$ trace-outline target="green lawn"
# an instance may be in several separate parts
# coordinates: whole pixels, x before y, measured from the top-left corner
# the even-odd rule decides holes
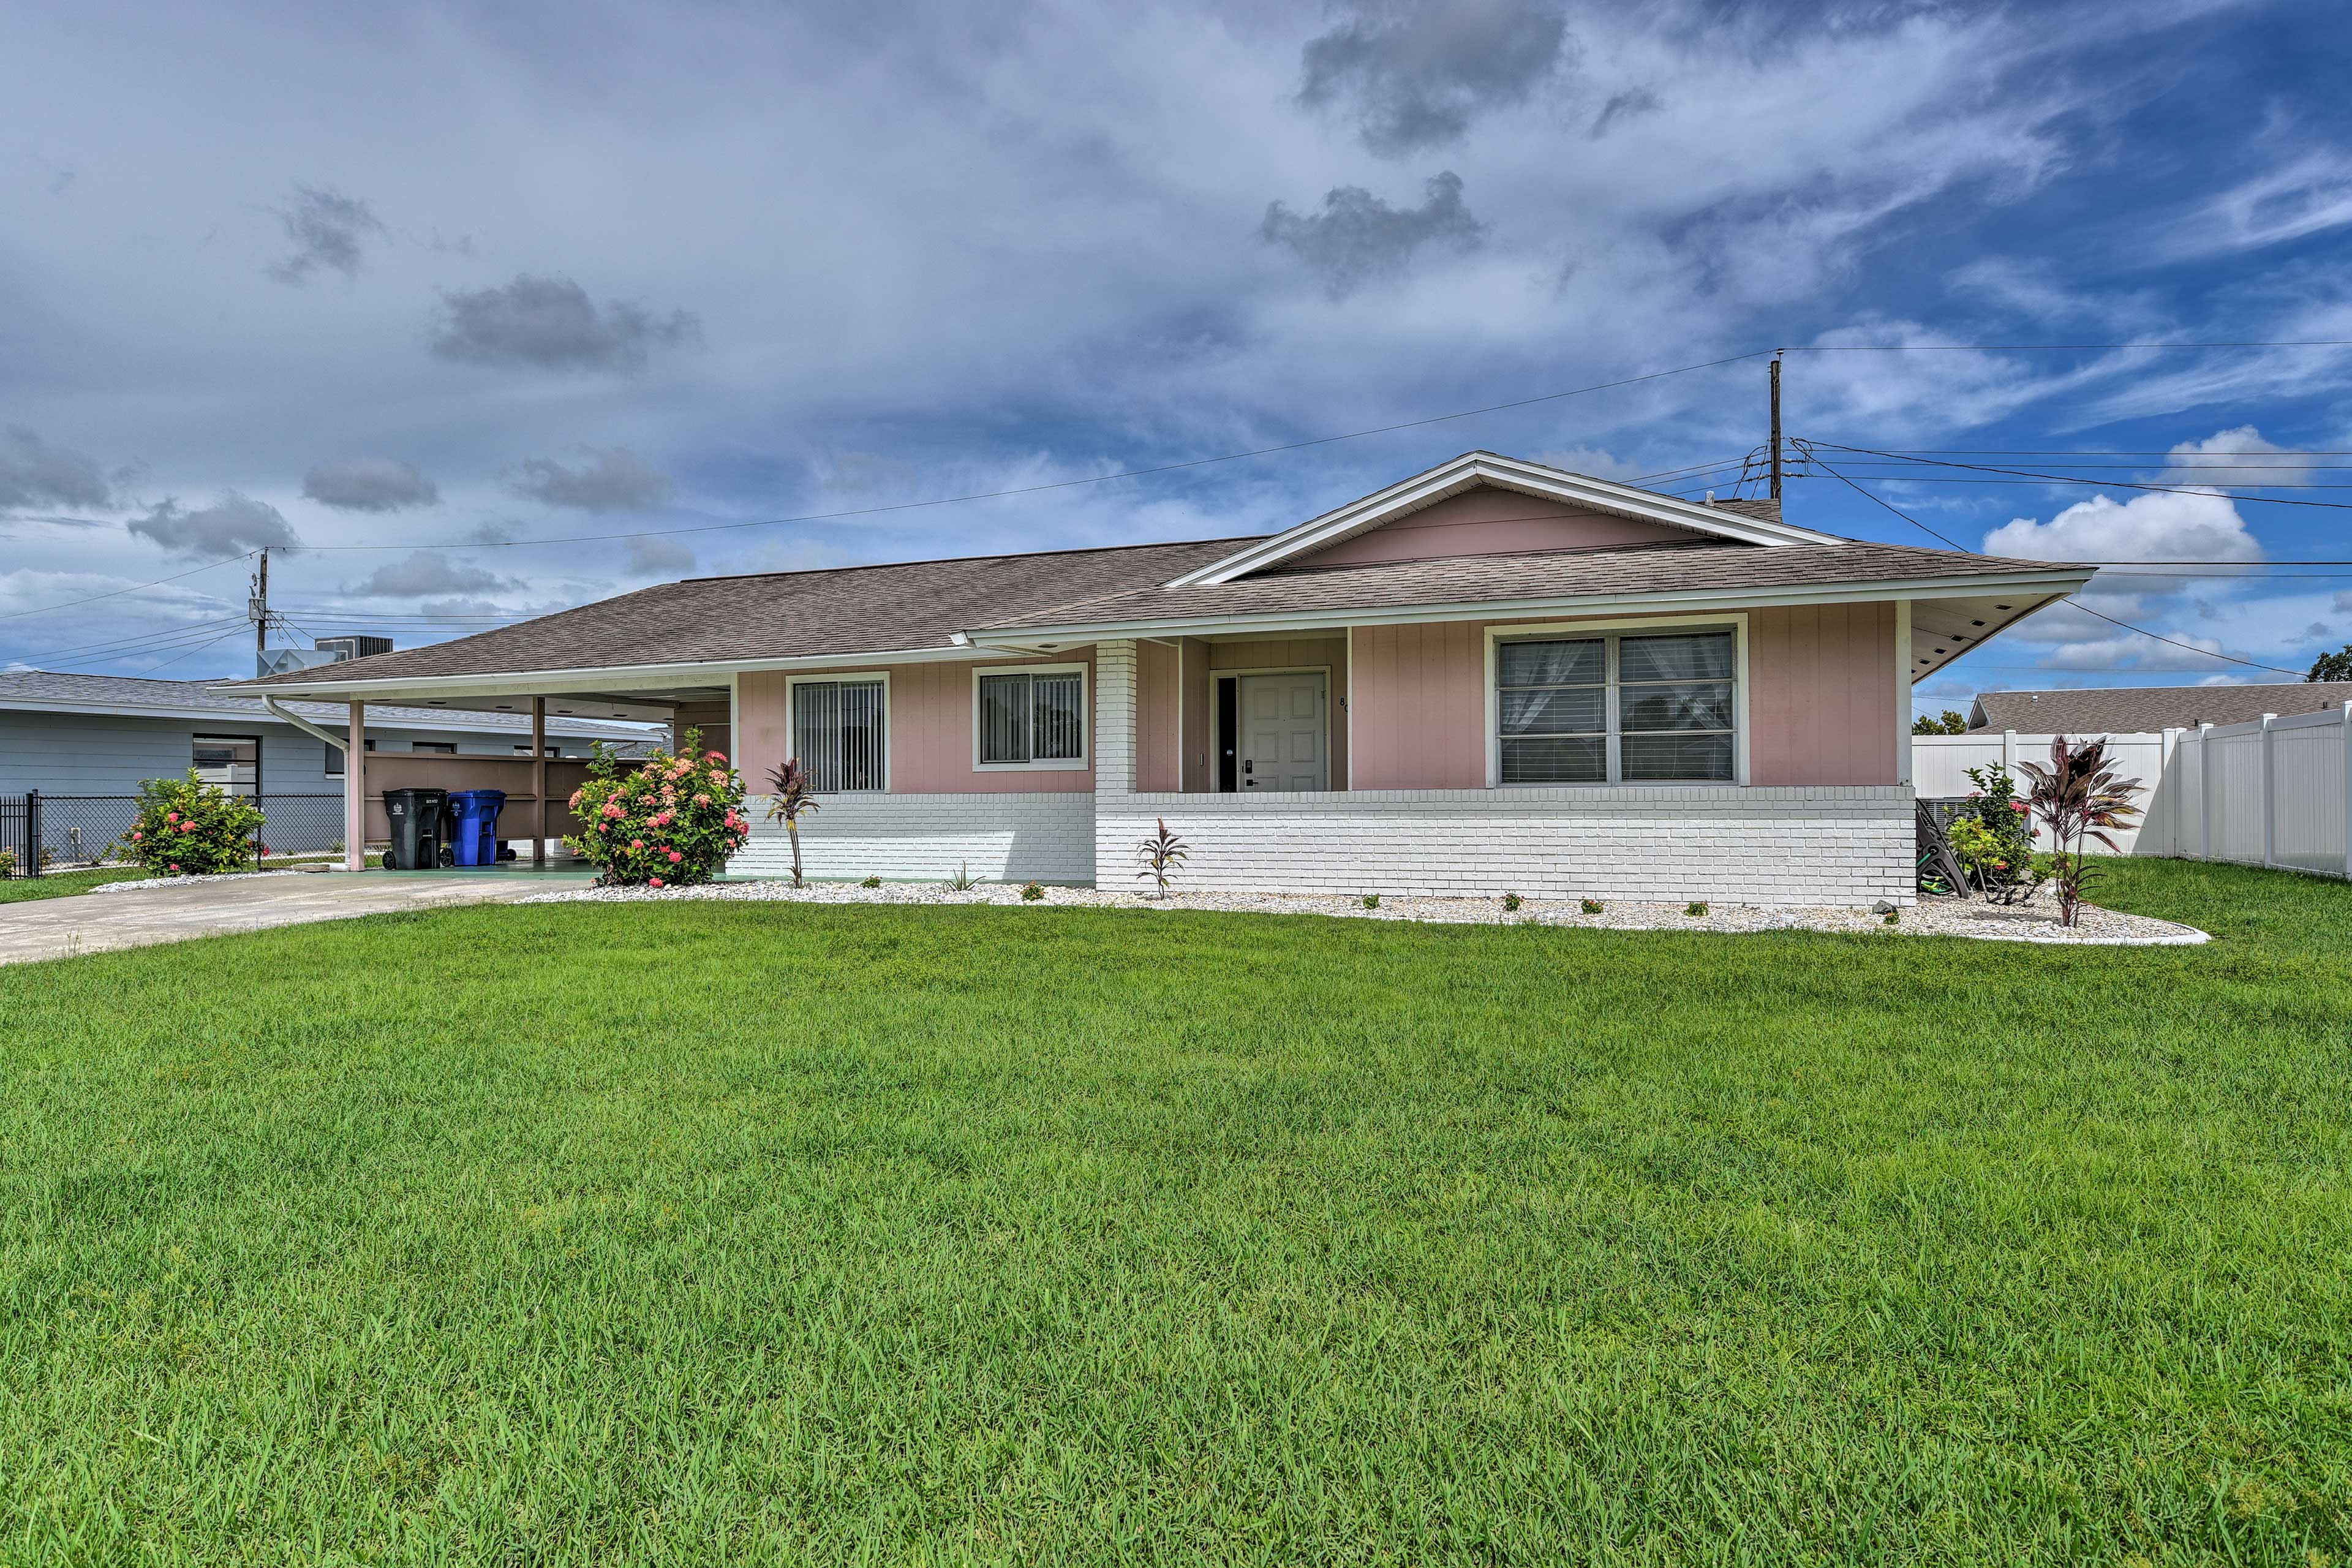
[[[124,867],[54,871],[38,878],[26,877],[0,879],[0,904],[58,897],[82,892],[101,884],[145,878],[150,874],[142,868]]]
[[[2231,868],[2126,862],[2102,897],[2218,932],[2208,949],[2056,951],[1894,936],[1640,934],[1171,914],[728,905],[482,907],[277,931],[0,971],[0,1560],[317,1561],[2090,1562],[2344,1563],[2352,1534],[2352,887]]]

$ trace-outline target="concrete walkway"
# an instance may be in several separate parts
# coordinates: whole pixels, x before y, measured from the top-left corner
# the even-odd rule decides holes
[[[294,924],[395,911],[490,901],[510,901],[569,883],[529,875],[435,878],[428,875],[368,873],[275,875],[116,892],[89,892],[0,906],[0,965]]]

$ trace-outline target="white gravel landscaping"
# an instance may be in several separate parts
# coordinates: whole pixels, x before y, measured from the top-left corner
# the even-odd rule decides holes
[[[710,900],[830,904],[961,905],[1296,914],[1443,923],[1529,924],[1601,930],[1743,932],[1793,929],[1841,933],[1934,935],[2064,944],[2120,945],[2189,945],[2208,942],[2208,934],[2193,928],[2085,905],[2072,931],[2058,924],[2056,900],[2046,894],[2028,905],[2005,910],[1976,901],[1932,900],[1900,910],[1894,925],[1868,910],[1712,904],[1704,915],[1690,915],[1684,905],[1611,901],[1597,915],[1583,912],[1580,901],[1527,899],[1517,911],[1506,910],[1500,898],[1482,900],[1382,896],[1377,909],[1365,908],[1361,898],[1260,893],[1172,893],[1165,901],[1128,891],[1048,886],[1040,900],[1025,902],[1013,884],[986,884],[961,892],[940,883],[887,882],[874,889],[845,883],[815,883],[796,890],[786,880],[745,880],[680,889],[589,888],[546,893],[518,900],[524,904]]]
[[[236,880],[248,880],[257,877],[274,877],[299,874],[295,867],[268,870],[169,876],[96,884],[86,889],[87,893],[120,892],[158,888]]]

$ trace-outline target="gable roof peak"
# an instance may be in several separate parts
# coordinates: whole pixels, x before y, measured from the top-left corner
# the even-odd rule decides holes
[[[1166,584],[1172,588],[1226,583],[1328,547],[1480,486],[1498,487],[1606,514],[1666,525],[1730,542],[1770,546],[1848,542],[1839,537],[1792,527],[1780,521],[1774,507],[1771,516],[1747,508],[1694,502],[1623,483],[1476,448],[1273,536],[1251,542]]]

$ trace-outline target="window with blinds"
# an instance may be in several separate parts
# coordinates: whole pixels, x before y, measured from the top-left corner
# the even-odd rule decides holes
[[[795,682],[792,686],[793,750],[809,774],[811,791],[819,794],[880,791],[886,787],[885,746],[886,684],[880,679]]]
[[[983,765],[1084,764],[1085,726],[1082,671],[1066,671],[984,674],[978,678],[978,761]]]
[[[1498,645],[1496,667],[1499,782],[1506,784],[1734,781],[1736,774],[1737,650],[1734,632],[1723,631],[1507,641]]]

